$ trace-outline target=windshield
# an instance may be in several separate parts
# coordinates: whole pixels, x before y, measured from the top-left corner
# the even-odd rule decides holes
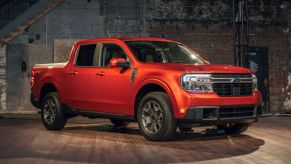
[[[137,59],[142,62],[149,63],[173,63],[192,64],[205,64],[199,57],[187,48],[184,46],[180,44],[170,42],[154,41],[126,41],[127,44],[130,48],[134,54]]]

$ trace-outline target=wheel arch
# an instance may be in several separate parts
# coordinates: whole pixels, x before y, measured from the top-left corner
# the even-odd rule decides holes
[[[174,116],[176,112],[176,110],[175,110],[177,106],[174,94],[171,89],[166,83],[161,80],[157,79],[149,79],[151,80],[146,80],[141,83],[135,93],[133,98],[130,100],[135,100],[130,104],[133,104],[134,116],[136,119],[137,110],[139,101],[143,98],[142,97],[151,92],[154,92],[159,91],[167,93],[167,96],[168,94],[171,101],[171,103]]]
[[[41,104],[43,98],[47,93],[52,92],[59,92],[59,90],[56,83],[51,79],[49,79],[45,80],[45,81],[41,87],[39,91],[39,103]]]

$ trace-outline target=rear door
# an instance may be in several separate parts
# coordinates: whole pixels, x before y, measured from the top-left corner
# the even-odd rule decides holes
[[[121,46],[115,43],[102,43],[102,47],[100,53],[101,54],[100,59],[100,66],[94,69],[94,75],[93,80],[94,84],[93,89],[94,94],[93,95],[95,103],[95,110],[102,112],[117,114],[130,114],[129,107],[129,100],[132,84],[130,81],[131,71],[132,73],[132,68],[122,69],[124,68],[116,67],[113,68],[108,65],[112,57],[123,58],[129,61],[128,55],[125,52],[121,47]]]
[[[92,89],[94,85],[93,84],[92,80],[94,72],[94,68],[95,68],[98,62],[98,48],[97,44],[92,43],[90,44],[84,44],[79,46],[75,59],[74,64],[70,66],[66,73],[66,84],[63,85],[66,89],[66,95],[68,103],[69,106],[76,109],[89,110],[93,108],[93,94]]]

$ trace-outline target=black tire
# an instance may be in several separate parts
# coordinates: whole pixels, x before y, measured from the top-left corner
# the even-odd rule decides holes
[[[137,119],[141,134],[148,140],[155,141],[161,141],[168,140],[172,139],[176,131],[176,122],[174,118],[172,106],[169,96],[166,93],[162,92],[152,92],[147,94],[143,97],[139,103],[137,114]],[[152,102],[158,104],[160,108],[159,109],[161,112],[158,114],[163,117],[162,121],[158,122],[161,123],[159,130],[156,131],[156,133],[152,134],[147,130],[146,130],[142,117],[144,108],[147,103],[151,103]]]
[[[235,124],[227,126],[225,125],[222,126],[218,126],[218,129],[223,129],[225,130],[225,134],[235,135],[236,134],[240,134],[246,131],[251,124],[245,123],[241,123],[239,124]]]
[[[66,123],[66,117],[65,117],[63,112],[62,107],[58,93],[54,92],[49,92],[51,93],[47,93],[44,97],[41,104],[41,115],[42,121],[45,127],[49,130],[59,130],[63,129]],[[55,112],[55,115],[51,113]],[[47,104],[51,104],[52,105],[47,105]],[[50,115],[51,117],[48,116]],[[51,116],[54,115],[53,117]]]
[[[113,124],[118,127],[125,126],[126,126],[130,123],[128,122],[123,120],[115,119],[110,119],[110,120],[112,123]]]

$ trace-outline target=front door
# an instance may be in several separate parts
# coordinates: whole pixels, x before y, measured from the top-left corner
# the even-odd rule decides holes
[[[111,58],[123,58],[129,61],[129,59],[122,48],[119,45],[111,43],[103,43],[100,53],[102,54],[100,60],[100,67],[96,68],[94,72],[94,78],[93,76],[94,85],[93,89],[94,94],[95,108],[98,112],[103,112],[115,114],[130,114],[129,107],[129,99],[131,90],[132,82],[130,84],[131,68],[124,69],[119,67],[115,67],[113,68],[109,66],[109,61],[110,63]]]

